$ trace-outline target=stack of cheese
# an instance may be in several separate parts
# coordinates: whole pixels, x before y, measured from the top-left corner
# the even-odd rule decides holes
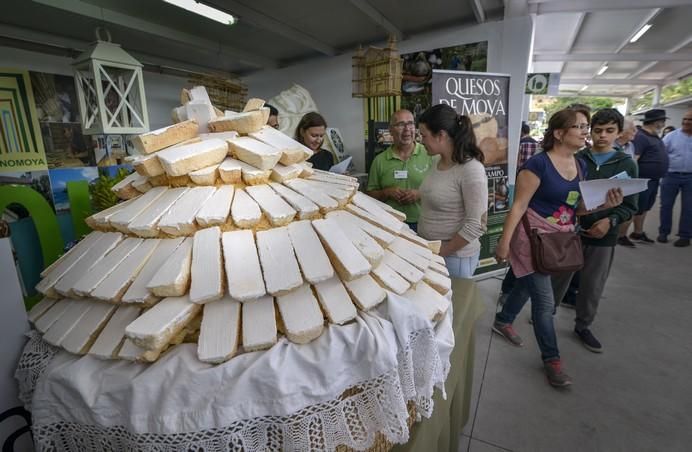
[[[358,310],[369,310],[385,300],[387,290],[405,297],[432,321],[439,318],[448,310],[451,285],[443,259],[435,254],[440,244],[418,238],[403,222],[403,215],[384,204],[359,192],[356,178],[315,170],[305,161],[311,150],[278,131],[265,126],[267,112],[260,100],[251,100],[243,113],[225,113],[208,119],[203,129],[197,116],[203,101],[184,111],[188,118],[177,124],[139,136],[133,141],[142,154],[132,162],[137,171],[113,188],[124,201],[87,219],[94,231],[44,271],[36,289],[46,297],[30,311],[29,319],[47,342],[73,353],[141,361],[154,361],[170,346],[184,341],[197,343],[199,360],[212,363],[227,361],[239,352],[267,349],[277,342],[280,333],[295,343],[306,343],[318,337],[329,323],[340,325],[354,320]]]

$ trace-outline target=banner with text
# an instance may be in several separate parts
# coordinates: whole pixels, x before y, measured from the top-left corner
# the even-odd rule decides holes
[[[508,126],[509,91],[510,75],[442,70],[434,70],[432,82],[432,104],[448,104],[460,114],[469,116],[473,125],[478,144],[483,152],[488,180],[488,209],[487,232],[481,239],[481,250],[479,267],[476,272],[477,275],[505,267],[498,265],[494,258],[496,244],[502,233],[503,223],[509,210],[508,187]]]

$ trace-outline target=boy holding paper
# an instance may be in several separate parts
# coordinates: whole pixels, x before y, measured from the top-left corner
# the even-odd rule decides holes
[[[637,208],[638,195],[625,196],[623,203],[613,208],[598,211],[580,217],[579,222],[581,229],[584,258],[584,266],[581,272],[580,287],[576,300],[575,332],[585,347],[593,352],[600,353],[604,348],[591,332],[589,328],[595,318],[602,293],[611,268],[618,235],[618,225],[631,219]],[[598,110],[591,118],[591,136],[593,143],[592,149],[584,148],[576,155],[587,163],[586,180],[616,178],[636,178],[638,174],[637,165],[630,156],[614,148],[614,142],[622,130],[624,117],[616,110],[611,108]],[[561,300],[564,294],[559,294],[556,299]]]

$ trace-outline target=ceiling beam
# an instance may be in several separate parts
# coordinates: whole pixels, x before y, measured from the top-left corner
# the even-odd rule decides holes
[[[689,0],[657,0],[654,2],[651,0],[583,0],[579,1],[569,0],[529,0],[529,12],[536,14],[542,14],[572,12],[588,12],[603,11],[622,10],[651,9],[653,5],[658,8],[669,8],[681,6],[690,6]]]
[[[242,22],[250,24],[259,29],[271,32],[287,38],[308,48],[310,48],[328,56],[334,56],[338,53],[337,49],[327,44],[322,41],[302,32],[283,22],[264,14],[257,9],[245,5],[233,0],[205,0],[200,2],[235,16],[239,17]]]
[[[666,51],[666,54],[671,54],[678,51],[683,48],[692,43],[692,33],[683,40],[674,46],[670,48]],[[660,61],[665,61],[657,59],[645,65],[641,68],[634,72],[635,73],[630,74],[628,78],[636,78],[647,71],[652,68]],[[692,59],[689,58],[683,61],[692,61]]]
[[[279,66],[278,62],[258,55],[194,35],[136,17],[78,0],[33,0],[34,2],[64,10],[73,13],[89,17],[146,33],[155,35],[203,49],[214,50],[229,57],[234,58],[244,65],[262,69],[273,69]]]
[[[667,53],[669,52],[658,53],[566,53],[546,52],[538,51],[534,53],[533,62],[548,62],[553,61],[576,62],[612,61],[692,61],[692,53]]]
[[[405,37],[402,31],[397,27],[393,23],[366,0],[351,0],[349,1],[375,23],[385,30],[390,34],[395,36],[398,41],[402,41]]]
[[[516,17],[521,17],[525,16],[529,14],[529,7],[528,0],[503,0],[504,10],[504,18],[505,20]]]
[[[633,28],[630,34],[620,44],[616,49],[614,53],[619,53],[624,47],[628,45],[630,40],[646,25],[652,22],[663,10],[663,8],[654,8],[641,20],[637,26]]]
[[[477,23],[480,24],[486,22],[486,15],[480,0],[469,0]]]
[[[660,84],[661,80],[643,79],[603,79],[581,78],[561,78],[560,85],[575,85],[579,84],[584,85],[643,85],[647,86]]]

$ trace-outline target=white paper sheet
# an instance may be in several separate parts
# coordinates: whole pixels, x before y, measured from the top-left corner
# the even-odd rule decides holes
[[[352,158],[353,157],[349,156],[338,164],[332,166],[329,170],[331,172],[339,174],[345,174],[351,162]]]
[[[585,206],[587,210],[592,210],[605,203],[607,193],[610,189],[619,187],[623,191],[623,195],[626,196],[645,191],[647,188],[648,179],[644,178],[633,178],[631,179],[600,179],[584,181],[579,183],[581,193]]]

